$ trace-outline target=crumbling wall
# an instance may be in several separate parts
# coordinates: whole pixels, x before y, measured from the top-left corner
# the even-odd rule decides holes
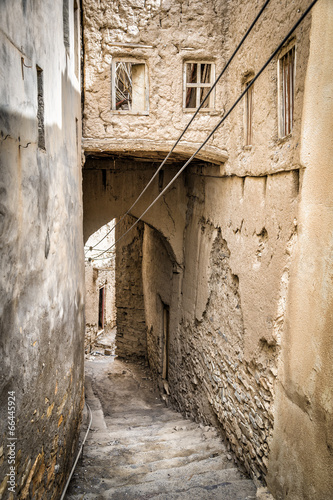
[[[239,461],[255,476],[262,477],[266,474],[274,423],[274,410],[277,372],[288,289],[290,261],[297,235],[296,214],[298,191],[297,175],[292,172],[260,178],[236,178],[214,180],[191,175],[188,181],[192,196],[189,208],[185,244],[185,268],[182,289],[183,307],[179,328],[173,340],[173,368],[169,378],[171,401],[187,414],[201,421],[222,425],[228,440]]]
[[[74,56],[73,1],[69,2],[69,46],[65,48],[63,36],[63,3],[47,1],[29,2],[2,2],[0,21],[1,100],[0,107],[0,202],[1,206],[0,243],[1,250],[0,271],[0,421],[0,499],[55,499],[60,497],[71,467],[78,436],[83,404],[84,282],[80,146],[80,83],[75,75]],[[42,71],[44,97],[38,112],[38,97],[40,70]],[[42,109],[45,120],[37,119]]]
[[[146,326],[144,308],[142,274],[142,250],[143,232],[144,224],[140,221],[131,232],[119,241],[116,245],[116,303],[117,313],[116,324],[117,328],[116,337],[116,354],[121,357],[147,357]],[[133,223],[136,220],[130,216],[126,216],[124,220],[117,225],[116,232],[116,241]]]

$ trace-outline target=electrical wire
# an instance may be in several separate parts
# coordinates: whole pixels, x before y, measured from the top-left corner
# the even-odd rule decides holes
[[[191,156],[167,185],[135,222],[131,225],[129,229],[118,238],[109,248],[98,254],[94,260],[102,260],[101,256],[112,248],[133,229],[154,204],[158,201],[184,170],[191,161],[206,144],[216,131],[222,124],[259,77],[278,52],[280,51],[283,46],[288,40],[292,34],[307,15],[318,0],[313,0],[309,6],[301,16],[271,55],[259,71],[246,87],[228,111],[218,123],[193,155]]]
[[[266,0],[262,7],[246,32],[224,67],[209,90],[207,94],[182,132],[176,141],[167,155],[157,169],[148,183],[142,191],[138,197],[131,206],[126,212],[117,222],[105,235],[102,239],[98,241],[95,245],[89,248],[86,252],[90,251],[102,242],[116,227],[130,212],[138,202],[161,170],[180,141],[206,102],[218,83],[225,72],[243,44],[264,11],[270,1],[271,0]]]
[[[91,426],[92,420],[92,412],[87,402],[85,402],[86,405],[89,411],[90,417],[89,425],[78,453],[77,455],[74,463],[69,476],[65,485],[64,489],[60,498],[60,500],[63,500],[70,482],[76,466],[79,458],[81,454]]]

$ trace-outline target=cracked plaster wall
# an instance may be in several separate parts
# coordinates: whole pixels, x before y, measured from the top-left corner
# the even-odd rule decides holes
[[[0,233],[1,260],[0,305],[0,392],[1,436],[0,449],[0,499],[54,499],[60,497],[73,459],[84,401],[83,388],[84,290],[84,260],[83,253],[80,142],[80,85],[74,73],[73,38],[67,55],[63,40],[63,20],[62,3],[46,1],[24,2],[11,2],[6,0],[1,3],[0,30],[0,108]],[[9,491],[7,482],[10,465],[7,460],[8,428],[8,391],[15,391],[16,414],[15,469],[15,492]],[[37,98],[37,65],[43,70],[45,150],[38,148]],[[70,30],[73,37],[73,19],[70,14]]]

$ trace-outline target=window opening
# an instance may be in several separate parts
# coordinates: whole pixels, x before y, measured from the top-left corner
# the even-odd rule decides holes
[[[37,76],[37,113],[38,135],[38,147],[45,150],[45,139],[44,118],[44,102],[43,79],[43,71],[40,67],[36,66]]]
[[[245,146],[249,146],[252,145],[252,127],[253,105],[253,84],[250,88],[249,86],[252,82],[252,78],[245,83],[246,87],[249,87],[246,94],[245,105]]]
[[[169,306],[163,303],[162,302],[163,308],[163,361],[162,378],[168,381],[169,359],[169,324],[170,320],[169,315]]]
[[[214,74],[215,70],[214,64],[210,63],[186,62],[184,69],[184,102],[183,106],[187,109],[197,109],[207,95],[215,78]],[[214,108],[214,91],[213,91],[201,109],[204,110],[210,110]]]
[[[75,74],[78,79],[79,73],[79,11],[78,7],[77,0],[74,0],[74,66]]]
[[[64,44],[67,51],[69,53],[70,42],[69,23],[69,0],[63,0],[63,34]]]
[[[99,289],[99,302],[98,321],[98,328],[99,330],[103,330],[104,328],[104,314],[105,294],[105,287],[103,287]]]
[[[291,133],[293,126],[294,102],[294,92],[295,70],[295,45],[279,60],[280,82],[280,135],[283,137]]]
[[[139,62],[134,62],[116,61],[113,65],[113,76],[112,109],[116,111],[135,112],[141,112],[148,111],[148,87],[147,82],[146,67],[145,63]]]

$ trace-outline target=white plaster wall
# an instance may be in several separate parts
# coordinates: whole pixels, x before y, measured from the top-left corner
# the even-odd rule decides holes
[[[62,4],[48,1],[24,2],[3,1],[1,5],[0,28],[0,131],[1,275],[0,290],[1,342],[1,442],[6,444],[5,412],[8,390],[16,392],[17,441],[17,488],[15,498],[30,498],[37,496],[47,499],[60,494],[68,473],[78,433],[83,403],[84,278],[83,252],[80,142],[81,138],[80,83],[74,74],[73,53],[67,54],[63,42],[63,25]],[[46,150],[37,148],[37,88],[36,65],[43,69]],[[6,481],[7,463],[2,446],[0,496],[8,498]],[[70,19],[71,47],[73,47],[73,23]],[[74,2],[69,1],[71,13]],[[26,66],[21,66],[22,57]]]

